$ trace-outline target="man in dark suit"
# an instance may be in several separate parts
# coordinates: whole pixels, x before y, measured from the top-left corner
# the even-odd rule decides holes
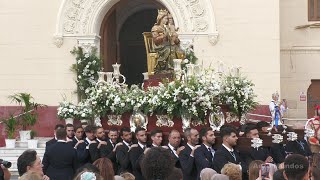
[[[215,142],[215,136],[213,131],[212,128],[208,127],[205,127],[201,129],[200,133],[200,137],[202,141],[202,142],[201,146],[195,150],[194,154],[195,162],[197,170],[197,179],[199,179],[201,170],[205,168],[213,168],[213,157],[215,156],[215,152],[213,148],[212,147]]]
[[[141,172],[140,163],[140,156],[143,155],[145,148],[146,150],[146,146],[147,138],[146,131],[144,128],[138,127],[135,131],[136,138],[138,141],[137,146],[133,147],[129,150],[129,159],[132,166],[133,174],[137,180],[142,180],[144,179]]]
[[[77,144],[81,139],[83,143],[84,142],[83,139],[84,130],[81,126],[77,126],[76,128],[75,126],[75,136],[73,138],[71,143],[72,147],[75,147],[76,143]]]
[[[118,173],[116,174],[120,174],[127,171],[130,172],[132,172],[132,167],[129,158],[129,154],[128,152],[130,148],[132,141],[132,134],[130,128],[126,127],[123,127],[120,131],[120,136],[122,140],[122,145],[121,145],[117,148],[116,149],[116,157],[118,166]]]
[[[306,140],[302,139],[301,140],[289,141],[287,142],[286,147],[286,152],[293,154],[299,154],[303,156],[308,157],[312,155],[312,153],[308,144]]]
[[[73,140],[74,136],[74,126],[71,124],[66,124],[67,138],[67,142],[71,142]]]
[[[150,135],[152,142],[151,147],[157,147],[161,146],[163,138],[163,132],[161,130],[157,129],[153,129],[150,133]]]
[[[185,128],[184,135],[185,139],[187,139],[187,144],[183,147],[186,147],[180,152],[179,157],[180,162],[184,180],[196,180],[197,178],[197,171],[195,163],[194,154],[195,149],[199,148],[201,146],[196,144],[200,143],[199,142],[199,134],[197,130],[193,128],[187,128],[186,130]]]
[[[95,131],[96,141],[97,143],[90,144],[89,149],[90,154],[92,162],[93,162],[100,158],[105,157],[106,157],[112,161],[113,167],[114,172],[117,172],[117,167],[116,152],[117,144],[118,134],[118,130],[114,128],[109,131],[108,135],[109,139],[107,140],[105,135],[104,130],[102,127],[98,127]]]
[[[57,143],[53,144],[49,147],[48,148],[44,155],[43,162],[43,169],[45,174],[52,180],[62,180],[60,179],[68,180],[72,180],[73,176],[75,172],[78,167],[77,157],[75,149],[73,147],[66,143],[66,139],[67,133],[65,129],[61,128],[56,131],[56,133]]]
[[[181,137],[180,132],[174,129],[170,131],[168,137],[168,142],[169,140],[168,146],[169,150],[170,150],[175,161],[175,167],[177,168],[181,168],[180,160],[179,159],[179,155],[181,151],[185,148],[184,146],[180,147],[179,148],[181,141]]]
[[[57,129],[64,128],[64,125],[60,124],[58,124],[55,126],[54,133],[54,138],[46,142],[46,150],[47,148],[47,147],[57,142],[56,135],[56,133]]]
[[[259,160],[269,163],[273,162],[273,157],[272,159],[271,154],[268,148],[262,147],[255,148],[251,147],[250,147],[245,151],[240,151],[240,156],[244,162],[247,166],[254,160]],[[254,124],[248,123],[245,129],[245,136],[252,139],[255,138],[259,138],[259,133],[256,125]]]
[[[222,145],[216,152],[213,159],[214,163],[214,169],[219,173],[221,173],[221,169],[225,166],[224,165],[230,162],[231,163],[237,164],[241,167],[242,171],[243,172],[247,172],[247,167],[242,164],[244,163],[241,163],[241,159],[238,152],[234,149],[234,146],[236,146],[238,138],[236,129],[233,126],[229,125],[223,125],[220,129],[220,136],[222,137],[223,141]]]
[[[89,125],[87,126],[86,126],[84,130],[86,135],[86,137],[83,141],[81,140],[73,147],[76,149],[78,160],[80,165],[83,165],[89,162],[92,163],[89,151],[89,145],[93,143],[96,143],[95,139],[96,139],[94,132],[96,128],[95,126]]]

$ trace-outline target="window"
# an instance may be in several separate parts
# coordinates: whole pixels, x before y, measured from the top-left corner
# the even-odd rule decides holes
[[[308,0],[308,20],[311,21],[320,21],[320,0]]]

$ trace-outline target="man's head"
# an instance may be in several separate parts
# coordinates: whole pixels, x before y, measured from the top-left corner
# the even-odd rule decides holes
[[[223,142],[225,145],[229,145],[231,147],[236,146],[238,138],[237,136],[237,132],[235,128],[233,126],[229,125],[223,125],[220,129],[220,136],[222,137],[223,141]]]
[[[66,127],[67,136],[70,140],[71,139],[74,137],[74,126],[71,124],[67,124]]]
[[[136,128],[135,132],[136,138],[138,141],[139,142],[143,144],[145,144],[147,142],[147,138],[146,131],[144,128],[140,127],[139,127],[137,128]]]
[[[57,140],[66,140],[67,134],[66,130],[63,128],[61,128],[56,131],[56,136]]]
[[[290,155],[285,159],[284,164],[284,177],[285,175],[288,180],[308,180],[309,170],[309,165],[308,161],[304,156],[297,154],[292,154],[294,155]]]
[[[83,139],[84,129],[83,130],[82,126],[77,126],[75,129],[75,135],[78,140],[79,140]]]
[[[104,141],[105,139],[105,133],[103,128],[101,127],[97,127],[94,132],[96,138],[98,138],[100,140]]]
[[[20,176],[27,172],[35,172],[42,176],[43,176],[43,171],[42,169],[43,165],[42,165],[40,157],[38,156],[36,151],[34,150],[26,150],[18,157],[17,164],[19,175]]]
[[[162,131],[158,129],[154,129],[150,132],[151,140],[152,138],[152,143],[157,146],[161,146],[163,135]]]
[[[113,142],[111,143],[116,143],[118,138],[118,130],[119,129],[114,128],[110,129],[110,130],[108,134],[108,138]]]
[[[96,127],[92,125],[87,125],[89,126],[86,126],[84,130],[87,138],[92,141],[93,140],[95,139],[95,134],[94,134]]]
[[[131,143],[132,141],[132,134],[130,128],[126,127],[123,127],[120,131],[120,135],[121,139],[128,143]]]
[[[84,130],[88,125],[88,123],[86,122],[81,122],[81,125]]]
[[[258,122],[256,126],[257,126],[258,131],[264,132],[268,132],[268,127],[269,129],[270,125],[268,122],[264,121],[259,121],[261,122]]]
[[[254,124],[252,124],[248,123],[245,128],[245,136],[248,138],[259,138],[259,133],[256,125]]]
[[[201,129],[200,132],[200,137],[204,145],[205,143],[208,146],[212,146],[215,142],[215,137],[214,132],[211,127],[205,127]]]
[[[56,130],[61,128],[65,128],[65,126],[61,124],[57,124],[55,127],[54,131],[54,135],[56,135]]]
[[[188,144],[192,145],[193,146],[197,145],[199,142],[199,133],[196,129],[192,128],[187,128],[186,130],[185,128],[184,135],[184,136],[187,140]]]
[[[181,136],[179,132],[180,131],[175,130],[171,130],[169,133],[168,140],[169,140],[169,144],[175,148],[178,148],[181,142]]]

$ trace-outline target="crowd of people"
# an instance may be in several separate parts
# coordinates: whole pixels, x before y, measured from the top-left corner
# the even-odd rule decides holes
[[[164,146],[164,133],[158,129],[151,130],[149,138],[145,129],[137,128],[133,134],[128,126],[121,128],[119,132],[115,129],[106,130],[101,127],[89,125],[74,127],[70,124],[65,125],[57,124],[54,131],[54,138],[46,143],[46,148],[42,161],[35,150],[28,150],[19,156],[17,163],[20,180],[115,180],[119,179],[132,180],[216,180],[222,179],[239,180],[260,180],[264,179],[283,180],[299,180],[320,179],[320,157],[316,152],[313,156],[306,140],[291,141],[286,144],[274,144],[270,147],[249,147],[245,150],[236,150],[239,135],[249,138],[259,137],[259,133],[263,131],[269,124],[265,122],[256,124],[247,124],[237,129],[230,125],[222,125],[219,136],[223,139],[221,146],[215,146],[216,140],[214,131],[209,127],[204,127],[199,132],[193,128],[185,129],[183,134],[176,130],[171,130],[168,135],[168,143]]]

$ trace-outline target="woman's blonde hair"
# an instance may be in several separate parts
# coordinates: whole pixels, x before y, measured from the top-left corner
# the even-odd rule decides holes
[[[132,174],[128,172],[125,172],[119,175],[124,178],[126,180],[135,180],[135,176]]]
[[[230,180],[242,180],[242,173],[239,165],[237,165],[233,163],[228,163],[226,164],[225,164],[223,168],[221,170],[221,174],[226,175],[228,176]]]

